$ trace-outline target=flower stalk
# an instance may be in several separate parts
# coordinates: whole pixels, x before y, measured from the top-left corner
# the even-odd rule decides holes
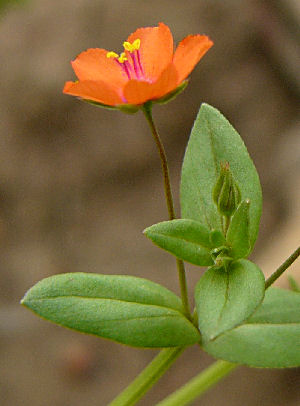
[[[172,220],[176,218],[171,187],[168,163],[164,147],[157,130],[153,120],[152,113],[152,103],[148,102],[143,105],[142,110],[145,116],[148,123],[159,153],[163,175],[164,181],[164,187],[165,195],[169,216],[169,220]],[[189,320],[193,320],[190,311],[188,299],[188,295],[186,277],[184,264],[182,260],[176,258],[176,263],[178,271],[178,274],[181,292],[181,296],[183,307],[184,314],[188,317]]]

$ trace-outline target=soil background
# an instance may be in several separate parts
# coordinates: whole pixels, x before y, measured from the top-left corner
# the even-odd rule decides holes
[[[0,286],[0,406],[103,406],[123,389],[154,356],[156,351],[130,348],[91,336],[81,335],[39,319],[18,304],[24,293],[41,278],[60,273],[78,271],[141,276],[163,284],[178,293],[177,275],[173,258],[151,244],[142,234],[143,228],[167,218],[159,162],[156,149],[142,114],[128,115],[97,108],[62,94],[64,82],[75,78],[69,62],[79,53],[87,48],[100,47],[120,52],[122,43],[137,27],[156,25],[161,20],[170,26],[176,42],[191,33],[206,33],[216,43],[195,69],[185,92],[170,104],[154,108],[154,116],[168,154],[177,212],[181,162],[192,125],[200,105],[204,101],[220,109],[241,134],[257,167],[263,188],[264,206],[260,234],[253,257],[267,275],[274,271],[299,244],[300,215],[299,70],[300,53],[299,38],[300,7],[297,0],[274,1],[160,0],[145,1],[113,0],[29,0],[10,4],[1,3],[0,30]],[[214,406],[295,406],[300,404],[299,369],[267,370],[242,367],[193,405]],[[139,404],[152,406],[214,360],[194,347],[186,352]],[[188,282],[191,291],[202,271],[195,267],[187,266]],[[299,281],[299,262],[288,271]],[[288,287],[285,275],[278,284]]]

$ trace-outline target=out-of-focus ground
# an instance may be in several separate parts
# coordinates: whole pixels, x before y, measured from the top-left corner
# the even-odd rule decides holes
[[[178,293],[177,276],[173,258],[153,246],[141,233],[145,227],[167,218],[159,163],[156,150],[142,115],[132,116],[98,109],[61,93],[64,81],[75,79],[68,62],[86,48],[99,47],[120,51],[123,40],[138,27],[165,22],[171,27],[176,42],[190,33],[207,33],[216,43],[195,69],[186,91],[169,105],[155,108],[154,115],[169,157],[174,194],[177,200],[181,163],[193,120],[202,101],[212,104],[223,112],[242,135],[258,169],[263,187],[264,205],[261,229],[254,258],[268,276],[299,244],[300,214],[300,187],[299,172],[300,150],[299,133],[300,125],[299,102],[300,87],[299,66],[300,57],[299,40],[300,5],[297,0],[274,1],[160,0],[145,1],[113,0],[29,0],[21,6],[15,2],[0,15],[0,258],[0,406],[101,406],[107,404],[152,358],[156,352],[125,347],[112,342],[72,332],[39,319],[18,304],[25,291],[42,278],[58,273],[79,271],[142,276],[163,284]],[[194,404],[216,406],[295,406],[300,404],[299,370],[259,370],[242,367]],[[194,346],[186,352],[140,404],[151,406],[213,361]],[[191,289],[199,277],[199,268],[188,266],[188,282]],[[289,270],[299,282],[300,261]],[[287,286],[286,277],[282,277],[278,284]]]

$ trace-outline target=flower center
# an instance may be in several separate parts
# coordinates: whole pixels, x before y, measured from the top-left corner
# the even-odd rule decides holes
[[[119,56],[116,52],[111,51],[106,54],[107,58],[111,58],[115,59],[116,63],[120,66],[129,79],[144,79],[144,73],[143,68],[141,63],[140,54],[139,47],[140,49],[140,39],[136,39],[131,43],[127,41],[124,42],[123,45],[125,52],[122,52]]]

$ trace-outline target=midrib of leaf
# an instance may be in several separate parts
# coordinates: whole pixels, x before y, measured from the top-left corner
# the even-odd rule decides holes
[[[263,318],[264,317],[268,318],[267,317],[271,316],[271,317],[275,315],[275,316],[278,315],[280,316],[281,313],[276,309],[271,309],[267,312],[264,312]],[[251,318],[251,317],[255,318],[255,313],[252,316],[251,314],[249,321],[248,319],[246,324],[255,324],[258,323],[254,320],[252,323]],[[289,309],[291,311],[295,310],[293,306],[288,307],[287,305],[285,308],[285,309],[288,313]],[[272,322],[268,323],[271,324],[272,324]],[[259,315],[256,317],[260,317]],[[300,323],[300,319],[299,322],[297,323]],[[267,325],[267,322],[266,323]]]
[[[229,333],[244,327],[257,326],[271,326],[278,327],[293,326],[300,327],[300,322],[275,323],[250,323],[246,322],[248,323],[236,325],[232,328],[220,333],[209,340],[211,342],[215,341],[216,340],[222,336]]]
[[[227,272],[226,277],[226,285],[225,298],[224,303],[220,312],[220,314],[218,320],[218,325],[221,321],[221,319],[226,306],[229,299],[229,275]]]
[[[153,235],[160,236],[168,237],[171,240],[180,240],[186,242],[190,244],[193,244],[202,248],[206,248],[209,253],[208,249],[209,247],[202,245],[199,243],[192,240],[189,240],[185,238],[179,237],[170,236],[170,235],[164,233],[152,232]]]
[[[105,297],[91,297],[87,296],[67,295],[63,295],[61,296],[56,296],[46,297],[35,299],[29,299],[29,302],[40,302],[44,300],[66,299],[70,299],[71,298],[75,299],[94,300],[108,300],[116,302],[125,303],[131,303],[139,305],[155,307],[168,309],[176,312],[181,315],[182,315],[179,310],[163,305],[158,305],[146,303],[137,302],[128,300],[116,299],[109,298]]]
[[[217,179],[219,170],[218,163],[214,146],[214,141],[213,143],[214,136],[210,123],[205,116],[206,125],[208,130],[208,131],[210,142],[211,149],[211,153],[213,157],[214,162],[215,174],[215,179]],[[222,218],[219,214],[219,220],[222,225]]]

